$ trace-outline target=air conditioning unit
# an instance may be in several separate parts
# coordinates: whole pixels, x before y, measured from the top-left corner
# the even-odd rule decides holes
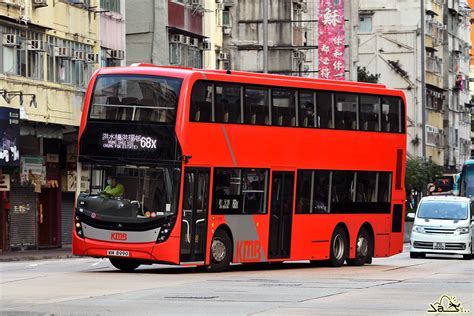
[[[211,44],[208,39],[205,39],[202,43],[202,49],[205,50],[211,50],[212,45]]]
[[[44,7],[48,6],[47,1],[48,0],[33,0],[33,7],[36,8]]]
[[[125,52],[122,50],[107,50],[107,58],[110,59],[119,60],[123,60],[125,57]]]
[[[20,44],[19,37],[15,34],[3,34],[3,45],[9,47],[13,47],[20,46]]]
[[[199,47],[199,40],[196,38],[191,38],[190,43],[191,46],[195,47]]]
[[[39,40],[29,40],[27,44],[27,49],[31,51],[38,51],[45,52],[47,49],[47,43],[43,41]]]
[[[225,10],[225,4],[223,3],[216,3],[216,10],[220,10],[221,11]]]
[[[56,57],[67,58],[71,58],[72,56],[72,52],[71,48],[67,47],[55,47],[55,55]]]
[[[94,53],[86,53],[85,56],[85,62],[88,63],[98,63],[99,61],[99,55]]]
[[[82,61],[84,61],[86,59],[86,55],[85,51],[74,51],[73,54],[73,60]]]
[[[223,28],[223,33],[226,35],[230,35],[232,31],[232,28],[228,26],[227,26]]]
[[[183,43],[187,45],[190,45],[191,39],[189,36],[184,36],[183,39],[184,37]]]
[[[228,60],[229,56],[229,54],[224,52],[219,52],[217,58],[219,60],[223,61]]]
[[[183,43],[184,41],[184,35],[178,34],[171,34],[170,37],[170,42],[173,43]]]

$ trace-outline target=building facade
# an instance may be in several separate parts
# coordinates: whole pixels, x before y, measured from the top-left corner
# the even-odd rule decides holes
[[[292,1],[280,0],[268,1],[267,13],[268,17],[267,43],[268,47],[268,73],[310,77],[319,77],[318,46],[318,22],[319,10],[321,1],[314,1],[296,0]],[[263,16],[264,0],[254,1],[246,0],[232,1],[222,0],[223,13],[222,24],[223,46],[218,58],[221,69],[234,69],[257,72],[262,72],[264,68],[263,43],[264,37]],[[345,1],[343,22],[345,31],[345,47],[356,45],[357,34],[354,30],[353,17],[357,15],[357,1]],[[357,52],[353,53],[353,50],[345,49],[345,79],[352,80],[356,79],[355,65],[357,57]]]
[[[159,1],[147,0],[143,1],[129,0],[126,3],[126,13],[127,17],[126,28],[127,64],[140,63],[150,63],[158,65],[172,65],[199,68],[203,68],[203,51],[208,50],[209,46],[205,40],[203,28],[203,17],[209,12],[204,1],[177,0]]]
[[[0,3],[0,132],[2,132],[0,160],[0,219],[1,229],[0,250],[17,250],[56,247],[70,243],[73,204],[77,180],[76,173],[77,135],[85,92],[90,76],[101,64],[105,66],[120,64],[120,58],[102,57],[110,51],[117,51],[114,56],[121,57],[125,48],[124,31],[124,0],[88,0],[40,1],[4,0]],[[9,153],[6,148],[18,149]]]
[[[474,104],[474,47],[473,45],[474,41],[474,0],[469,0],[468,3],[470,10],[471,8],[470,17],[471,28],[470,37],[471,43],[469,73],[470,71],[469,80],[470,84],[469,86],[470,90],[471,106],[471,158],[474,157],[474,115],[472,115],[472,111],[473,111],[472,107]]]
[[[100,32],[99,36],[100,40],[100,51],[99,58],[101,67],[118,66],[125,66],[125,51],[126,47],[125,38],[125,0],[100,0],[100,9],[99,14]]]
[[[371,74],[380,74],[379,82],[383,83],[392,88],[404,90],[407,98],[407,151],[410,158],[425,157],[443,167],[446,173],[457,172],[466,158],[470,147],[469,134],[469,110],[467,106],[467,81],[465,61],[469,53],[465,50],[458,51],[460,43],[467,43],[466,25],[461,14],[457,15],[455,20],[449,16],[454,14],[453,7],[461,8],[465,7],[459,1],[425,0],[424,3],[417,1],[383,1],[361,0],[359,11],[359,65],[366,68]],[[455,82],[456,78],[463,82],[456,86]]]
[[[447,0],[444,10],[444,23],[447,25],[446,40],[444,47],[444,53],[446,57],[446,62],[444,65],[444,81],[447,94],[446,98],[447,104],[444,119],[444,127],[447,132],[445,136],[445,166],[448,172],[454,173],[458,172],[464,161],[469,159],[471,150],[471,140],[470,133],[471,127],[469,79],[470,45],[470,10],[467,2],[463,0]]]

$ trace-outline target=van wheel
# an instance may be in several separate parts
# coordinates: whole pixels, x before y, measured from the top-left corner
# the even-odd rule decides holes
[[[206,270],[210,272],[223,272],[229,268],[233,253],[231,240],[227,233],[219,228],[214,235],[211,243],[210,256],[210,265],[206,266]]]
[[[127,259],[109,258],[111,264],[116,268],[124,272],[131,272],[138,268],[141,264],[138,261]]]
[[[371,236],[365,228],[362,228],[359,232],[357,237],[356,244],[356,257],[353,259],[347,259],[346,261],[348,265],[355,266],[361,266],[371,261],[373,250],[373,241]]]
[[[338,267],[342,266],[345,260],[347,259],[349,250],[348,243],[348,239],[345,231],[342,227],[338,226],[334,231],[332,235],[330,247],[330,258],[328,261],[329,265],[333,267]]]

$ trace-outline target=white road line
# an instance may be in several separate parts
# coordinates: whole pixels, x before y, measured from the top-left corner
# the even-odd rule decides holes
[[[101,260],[92,264],[91,265],[91,266],[95,266],[101,263],[102,263],[103,259],[99,259]]]

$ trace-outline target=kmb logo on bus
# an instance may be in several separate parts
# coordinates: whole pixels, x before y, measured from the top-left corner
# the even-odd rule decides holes
[[[241,241],[237,241],[236,246],[235,257],[234,261],[237,262],[250,261],[260,261],[261,249],[261,245],[259,240],[239,240]]]
[[[111,235],[111,240],[115,240],[124,241],[128,239],[128,234],[126,233],[112,232]]]

